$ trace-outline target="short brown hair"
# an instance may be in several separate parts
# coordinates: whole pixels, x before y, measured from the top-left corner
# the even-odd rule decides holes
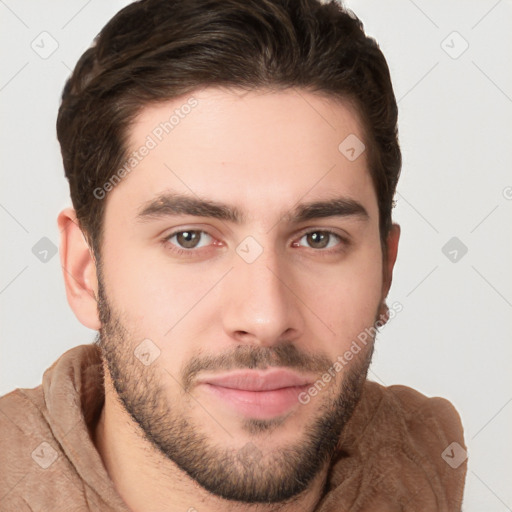
[[[93,191],[107,182],[123,164],[128,154],[127,142],[130,124],[146,105],[167,101],[206,86],[223,86],[247,89],[274,89],[299,88],[355,103],[364,127],[369,165],[378,200],[381,242],[390,230],[393,199],[401,167],[401,156],[397,133],[397,107],[386,61],[376,42],[365,34],[360,20],[336,2],[321,3],[317,0],[141,0],[127,6],[113,17],[96,38],[93,45],[82,55],[64,88],[57,121],[57,132],[73,204],[81,227],[96,255],[100,254],[105,201],[96,197]]]

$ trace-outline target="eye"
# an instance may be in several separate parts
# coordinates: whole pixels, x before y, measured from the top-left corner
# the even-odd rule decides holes
[[[309,247],[315,249],[330,249],[339,245],[339,243],[344,241],[341,236],[331,231],[327,230],[314,230],[316,231],[311,231],[303,235],[295,246],[304,246]],[[302,242],[303,239],[309,245],[304,245]]]
[[[181,230],[173,233],[165,238],[168,242],[182,249],[195,249],[203,247],[208,245],[212,242],[212,237],[207,233],[203,231],[199,230]]]

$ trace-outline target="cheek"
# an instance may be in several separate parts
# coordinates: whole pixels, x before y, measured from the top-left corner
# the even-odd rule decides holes
[[[340,351],[363,331],[374,323],[377,310],[381,299],[382,281],[382,262],[380,253],[377,248],[374,247],[359,251],[342,263],[315,276],[314,285],[309,284],[304,288],[303,297],[309,297],[308,304],[334,332],[333,336]]]
[[[112,238],[105,248],[103,265],[105,285],[109,296],[116,305],[117,310],[135,326],[140,330],[144,327],[151,327],[150,331],[154,332],[160,337],[187,312],[208,288],[209,281],[203,271],[193,271],[186,265],[171,265],[166,259],[164,247],[155,247],[150,250],[134,244],[130,244],[129,240]]]
[[[105,280],[108,285],[107,296],[122,322],[126,333],[123,342],[124,350],[137,352],[139,345],[156,357],[153,369],[159,368],[166,369],[158,380],[163,386],[166,382],[170,385],[179,379],[179,363],[187,357],[187,339],[196,337],[194,329],[199,327],[198,322],[191,323],[190,319],[198,315],[194,306],[209,289],[208,280],[203,278],[203,282],[182,272],[149,264],[138,264],[136,258],[132,259],[120,258],[105,271]]]

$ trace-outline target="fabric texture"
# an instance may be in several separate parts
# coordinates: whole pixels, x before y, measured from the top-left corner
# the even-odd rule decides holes
[[[362,398],[340,439],[330,467],[324,494],[315,512],[460,512],[467,466],[462,425],[458,414],[450,402],[441,398],[429,398],[410,388],[398,385],[386,387],[367,380]],[[87,511],[130,512],[115,488],[92,441],[92,435],[104,403],[103,375],[99,348],[91,344],[76,347],[66,352],[44,373],[42,384],[34,389],[16,389],[0,398],[0,511],[82,512]]]

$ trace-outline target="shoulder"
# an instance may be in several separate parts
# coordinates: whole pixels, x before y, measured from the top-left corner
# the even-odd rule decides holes
[[[340,459],[338,466],[341,471],[344,465],[351,470],[346,474],[357,475],[361,483],[366,481],[372,483],[357,497],[383,509],[389,504],[402,504],[406,510],[460,511],[466,474],[467,456],[461,419],[454,406],[445,398],[429,397],[409,387],[397,385],[387,387],[371,381],[366,381],[360,401],[342,437],[341,449],[348,459]]]
[[[93,445],[88,438],[81,396],[96,390],[97,371],[94,347],[80,346],[65,353],[44,372],[42,383],[34,388],[18,388],[0,397],[0,510],[32,510],[31,506],[41,510],[55,510],[57,505],[65,501],[71,510],[83,510],[83,504],[100,502],[95,490],[86,486],[81,474],[77,471],[76,462],[83,459],[82,469],[91,473],[95,468],[89,468],[89,447]],[[112,510],[106,506],[97,510]]]
[[[439,397],[429,397],[412,388],[402,385],[382,386],[376,383],[368,383],[382,395],[383,402],[397,417],[396,431],[399,437],[397,441],[403,452],[404,458],[413,463],[427,478],[429,487],[441,502],[445,501],[448,510],[460,510],[467,468],[467,448],[465,444],[463,427],[459,413],[449,400]]]
[[[5,447],[8,452],[18,445],[20,440],[24,440],[26,445],[26,439],[41,431],[41,429],[48,431],[49,427],[45,419],[44,404],[44,400],[42,384],[32,389],[16,389],[0,397],[0,430],[2,434],[0,437],[0,446]],[[0,451],[4,456],[6,451],[2,450]]]
[[[45,416],[43,391],[41,385],[32,389],[16,389],[0,398],[0,495],[2,499],[2,507],[13,507],[19,504],[23,505],[21,510],[25,509],[26,505],[21,498],[23,491],[33,475],[39,471],[44,475],[44,470],[50,467],[59,455],[59,447],[55,440]]]
[[[462,422],[459,414],[451,402],[444,398],[438,397],[429,397],[412,388],[401,385],[394,385],[387,387],[369,381],[367,384],[368,388],[372,388],[371,393],[380,397],[383,402],[383,406],[393,409],[403,421],[409,434],[422,438],[427,435],[439,441],[441,445],[455,441],[464,444]]]

